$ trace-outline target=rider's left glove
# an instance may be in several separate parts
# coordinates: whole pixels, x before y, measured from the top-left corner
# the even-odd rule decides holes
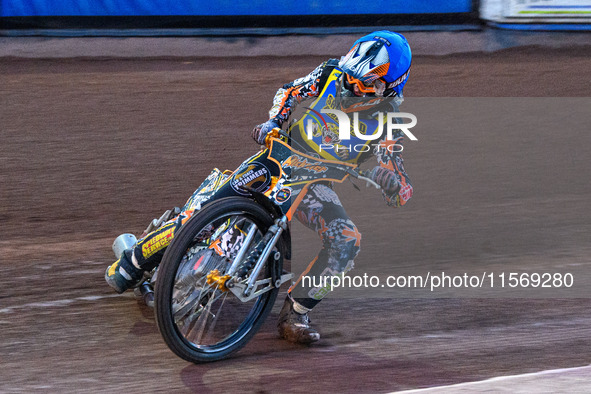
[[[268,120],[268,121],[259,125],[255,126],[252,132],[252,137],[255,141],[261,145],[265,145],[265,140],[267,135],[273,128],[280,127],[278,123],[273,120]]]
[[[392,171],[386,168],[379,166],[375,166],[372,170],[369,175],[371,179],[380,185],[384,192],[388,194],[394,194],[398,192],[400,188],[400,184],[397,175]]]

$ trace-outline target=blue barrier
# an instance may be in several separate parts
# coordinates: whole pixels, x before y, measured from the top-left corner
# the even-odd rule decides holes
[[[449,0],[445,1],[427,0],[407,0],[403,1],[381,0],[286,0],[282,1],[272,0],[253,0],[247,1],[225,0],[214,1],[210,0],[189,0],[183,1],[171,0],[64,0],[0,0],[0,17],[55,16],[186,16],[190,15],[201,16],[221,16],[294,15],[321,15],[408,14],[463,13],[472,12],[472,0]]]

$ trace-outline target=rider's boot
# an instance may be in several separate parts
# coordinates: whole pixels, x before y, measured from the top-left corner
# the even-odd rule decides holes
[[[310,344],[319,340],[320,336],[318,332],[310,326],[310,320],[307,313],[299,313],[294,310],[294,300],[288,295],[280,312],[278,322],[278,329],[280,337],[288,341],[303,344]],[[297,310],[299,305],[295,305]]]
[[[133,287],[140,283],[143,277],[143,273],[144,271],[138,268],[133,264],[132,259],[133,249],[129,249],[122,252],[120,259],[107,268],[105,275],[106,282],[118,293],[122,293],[128,289]]]

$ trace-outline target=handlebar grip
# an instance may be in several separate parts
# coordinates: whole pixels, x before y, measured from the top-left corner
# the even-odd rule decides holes
[[[364,171],[351,169],[347,172],[355,178],[366,182],[367,186],[373,186],[377,189],[381,189],[381,186],[370,178],[369,177],[369,172],[371,171]]]
[[[382,189],[380,185],[371,179],[367,177],[359,175],[358,179],[365,181],[368,187],[370,186],[370,185],[375,187],[377,189]]]

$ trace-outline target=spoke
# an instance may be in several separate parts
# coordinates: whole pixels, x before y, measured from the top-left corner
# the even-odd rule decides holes
[[[195,302],[192,306],[192,310],[188,317],[184,320],[188,322],[185,333],[185,337],[195,343],[199,343],[200,339],[200,334],[195,340],[195,327],[199,325],[204,324],[207,320],[207,313],[203,313],[204,311],[207,312],[206,308],[199,302]],[[199,329],[196,333],[199,334]]]
[[[209,319],[209,314],[215,316],[211,311],[212,305],[221,295],[216,297],[215,294],[216,289],[214,292],[214,296],[210,296],[210,298],[207,303],[203,308],[198,318],[197,317],[197,322],[199,327],[197,333],[196,343],[202,343],[202,338]]]
[[[196,302],[192,304],[188,314],[181,315],[179,317],[186,316],[185,320],[180,318],[177,321],[177,325],[182,322],[185,328],[185,337],[193,342],[197,344],[202,344],[202,339],[204,331],[210,320],[210,315],[215,326],[215,322],[220,313],[221,309],[228,294],[227,292],[222,292],[209,286],[204,290],[205,294]],[[214,303],[222,297],[224,297],[215,315],[211,310]],[[207,303],[204,305],[200,301],[204,299],[204,297],[208,297]],[[212,330],[213,328],[208,329]]]
[[[208,312],[213,316],[212,319],[210,326],[208,330],[208,334],[205,339],[209,342],[210,342],[214,333],[215,328],[221,313],[222,308],[227,298],[229,293],[225,292],[227,293],[223,293],[223,299],[222,299],[218,308],[216,314],[214,314],[209,311]]]

